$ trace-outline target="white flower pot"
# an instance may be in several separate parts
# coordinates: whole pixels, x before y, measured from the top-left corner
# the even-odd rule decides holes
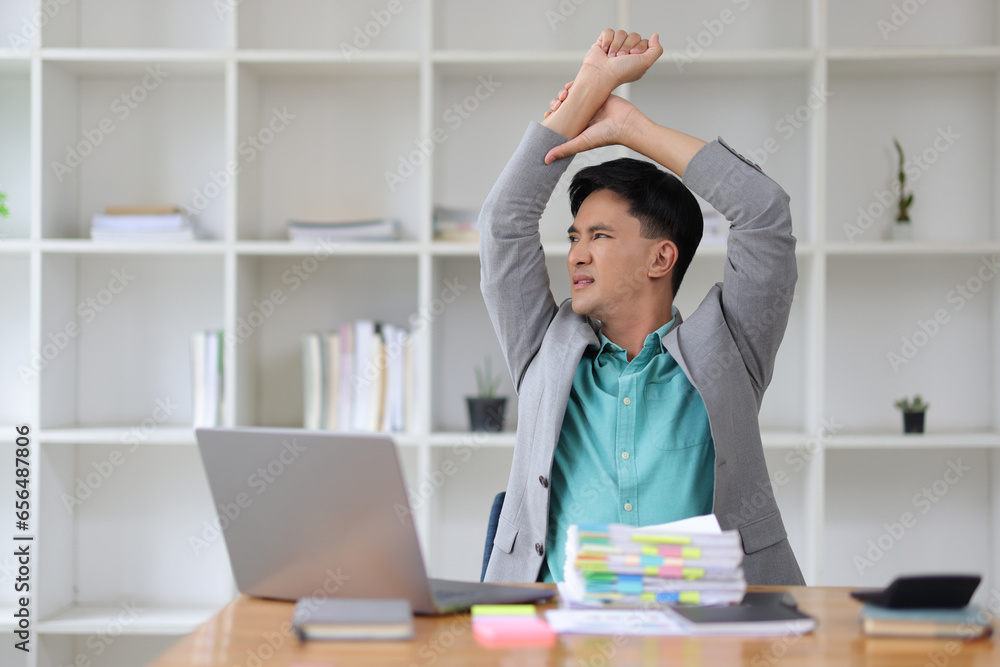
[[[891,240],[904,241],[912,240],[913,236],[912,223],[908,222],[903,223],[895,221],[891,229]]]

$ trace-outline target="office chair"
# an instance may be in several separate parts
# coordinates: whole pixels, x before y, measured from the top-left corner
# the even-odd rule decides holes
[[[491,508],[486,537],[482,567],[481,582],[485,580],[485,576],[492,551],[497,530],[499,519],[505,496],[505,492],[500,492],[495,497]]]

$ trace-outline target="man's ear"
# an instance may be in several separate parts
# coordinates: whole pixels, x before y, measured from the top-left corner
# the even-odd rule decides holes
[[[676,264],[678,256],[678,250],[676,244],[672,241],[667,239],[663,239],[656,242],[653,248],[653,255],[648,274],[649,278],[660,278],[670,274]]]

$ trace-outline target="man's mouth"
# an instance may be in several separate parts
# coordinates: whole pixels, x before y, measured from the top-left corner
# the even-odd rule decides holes
[[[574,276],[573,281],[573,289],[575,290],[584,288],[589,285],[594,283],[594,279],[592,277],[584,275],[580,275],[578,276]]]

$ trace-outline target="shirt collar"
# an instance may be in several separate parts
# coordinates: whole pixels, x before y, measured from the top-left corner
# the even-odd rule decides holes
[[[648,335],[644,340],[643,349],[654,347],[654,354],[662,351],[662,340],[667,334],[677,320],[677,314],[675,309],[671,320]],[[600,344],[598,351],[598,357],[606,351],[612,354],[624,353],[625,350],[613,342],[604,335],[603,330],[598,333]]]

